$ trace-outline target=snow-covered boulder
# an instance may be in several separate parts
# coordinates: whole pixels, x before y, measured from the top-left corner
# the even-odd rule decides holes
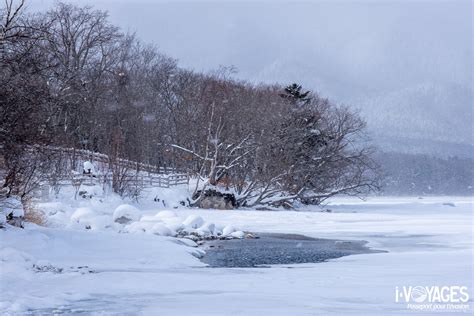
[[[197,229],[197,233],[201,236],[210,236],[215,234],[215,225],[212,223],[205,223]]]
[[[123,231],[124,232],[135,234],[144,233],[151,233],[152,229],[155,224],[154,222],[149,222],[145,221],[145,222],[138,221],[130,224],[126,226],[125,227]]]
[[[13,196],[3,199],[0,203],[0,213],[4,215],[0,215],[0,224],[2,221],[3,217],[5,217],[8,224],[18,227],[22,227],[24,215],[24,210],[20,198],[16,197],[17,196]]]
[[[70,226],[77,228],[83,228],[87,229],[98,230],[105,229],[111,226],[111,221],[110,216],[95,213],[91,208],[82,207],[74,211],[70,218],[71,222]]]
[[[233,209],[237,205],[235,196],[231,193],[225,192],[221,192],[218,190],[212,189],[208,189],[203,192],[199,190],[195,195],[194,193],[193,199],[200,198],[197,205],[201,208],[212,209]]]
[[[82,208],[78,208],[78,209],[74,211],[70,218],[72,222],[79,222],[84,219],[87,218],[93,217],[95,215],[93,211],[89,208],[83,207]]]
[[[102,186],[102,185],[97,184],[95,185],[89,185],[85,186],[83,185],[78,192],[79,196],[85,199],[91,199],[94,197],[99,197],[104,195],[104,190]]]
[[[168,222],[167,220],[166,225],[167,227],[173,231],[177,233],[181,232],[185,227],[182,223],[175,221],[177,222]]]
[[[24,210],[20,198],[16,197],[9,197],[2,201],[2,209],[4,213],[7,217],[10,215],[14,217],[23,217],[24,215]]]
[[[242,231],[236,231],[230,234],[230,236],[234,238],[241,239],[243,239],[245,237],[245,233]]]
[[[83,173],[88,174],[95,174],[95,168],[92,162],[88,161],[85,161],[83,164]]]
[[[164,236],[175,236],[176,234],[176,233],[172,231],[172,230],[162,223],[156,223],[151,229],[152,233],[157,235]]]
[[[186,238],[179,238],[175,240],[178,244],[182,244],[191,247],[198,247],[198,244],[194,241],[190,239]]]
[[[229,225],[230,226],[225,226],[222,231],[222,235],[224,236],[228,236],[232,234],[234,232],[238,230],[234,227]]]
[[[184,225],[191,228],[196,229],[204,224],[204,220],[200,216],[196,215],[190,215],[183,221],[183,225]]]
[[[127,224],[140,219],[140,211],[135,207],[131,205],[127,204],[122,204],[116,208],[113,214],[113,221],[117,223],[123,224]]]

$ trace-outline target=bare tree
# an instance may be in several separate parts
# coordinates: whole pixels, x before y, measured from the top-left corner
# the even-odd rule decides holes
[[[359,195],[378,188],[376,166],[371,157],[372,150],[365,139],[365,124],[358,114],[330,102],[296,84],[287,87],[249,84],[232,78],[233,68],[222,68],[210,73],[199,73],[179,68],[175,60],[163,55],[153,46],[144,44],[133,34],[124,34],[108,21],[107,12],[60,2],[45,14],[28,15],[23,12],[23,1],[7,0],[0,14],[1,27],[0,42],[0,152],[7,176],[4,185],[19,192],[37,179],[53,182],[81,163],[82,156],[76,153],[79,149],[104,154],[106,172],[112,176],[111,186],[117,194],[137,196],[139,189],[128,186],[142,171],[142,163],[165,167],[172,171],[186,171],[198,178],[194,191],[223,190],[235,195],[238,204],[251,206],[259,204],[288,205],[295,201],[317,204],[336,194]],[[58,155],[56,168],[49,168],[41,162],[46,156],[27,152],[28,146],[49,146],[73,148],[67,163],[61,163]],[[31,158],[35,161],[35,171],[25,168],[25,161]],[[43,170],[49,170],[49,176],[42,175]]]

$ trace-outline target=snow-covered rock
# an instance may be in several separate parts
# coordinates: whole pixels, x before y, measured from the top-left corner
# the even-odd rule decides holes
[[[3,226],[5,221],[11,225],[19,227],[23,227],[24,210],[20,198],[14,196],[3,199],[0,203],[0,226]]]
[[[71,222],[69,226],[73,228],[82,228],[95,230],[99,230],[109,228],[112,224],[110,216],[105,215],[96,213],[89,208],[83,207],[84,208],[79,208],[72,214],[70,218]]]
[[[13,226],[19,227],[23,227],[24,210],[20,198],[16,197],[17,196],[13,196],[2,200],[0,203],[0,227],[3,226],[6,222]]]
[[[166,222],[166,226],[173,231],[177,233],[178,233],[183,230],[185,226],[181,223]]]
[[[230,226],[225,226],[222,231],[222,235],[224,236],[228,236],[232,234],[234,232],[238,230],[234,227],[229,225]]]
[[[141,233],[149,233],[151,232],[153,227],[156,224],[153,222],[144,222],[138,221],[140,222],[134,222],[126,226],[125,227],[123,231],[126,232],[134,234]]]
[[[215,233],[215,225],[212,223],[205,223],[197,229],[197,233],[202,236],[207,236],[214,235]]]
[[[113,214],[113,221],[122,224],[127,224],[140,219],[140,211],[135,207],[131,205],[127,204],[122,204],[116,208]]]
[[[157,235],[164,236],[174,236],[177,234],[174,232],[164,224],[160,223],[156,223],[151,229],[151,232]]]
[[[23,217],[24,215],[24,210],[20,198],[16,197],[11,197],[7,198],[1,202],[2,206],[2,209],[5,215],[6,216],[10,215],[14,217]]]
[[[191,247],[198,247],[198,244],[194,241],[188,238],[177,238],[176,241],[178,244],[182,244]]]
[[[89,174],[95,174],[95,168],[92,162],[88,161],[85,161],[83,164],[83,169],[84,173]]]
[[[80,208],[79,208],[76,210],[74,212],[70,217],[71,221],[80,223],[79,222],[84,219],[92,217],[95,215],[93,211],[89,208],[84,207]]]
[[[205,255],[205,251],[201,249],[197,248],[195,248],[191,253],[190,251],[191,255],[192,255],[197,258],[200,259]]]
[[[183,221],[183,225],[184,225],[191,228],[196,229],[204,224],[204,220],[200,216],[196,215],[190,215]]]
[[[241,239],[245,237],[245,233],[242,231],[236,231],[230,234],[231,237]]]

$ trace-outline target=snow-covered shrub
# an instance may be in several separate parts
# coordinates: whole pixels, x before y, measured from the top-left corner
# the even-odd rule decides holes
[[[27,202],[25,205],[25,213],[24,220],[27,222],[33,223],[41,226],[45,226],[47,221],[46,218],[45,214],[41,211],[34,207],[32,203]]]

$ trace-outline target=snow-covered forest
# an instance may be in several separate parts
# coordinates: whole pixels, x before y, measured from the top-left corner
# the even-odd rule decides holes
[[[2,152],[7,194],[26,198],[40,182],[66,176],[77,163],[76,149],[107,155],[114,191],[122,195],[129,193],[125,179],[141,171],[140,164],[182,172],[201,180],[194,192],[194,200],[210,186],[223,186],[237,196],[235,205],[280,204],[297,201],[316,204],[335,194],[365,194],[379,188],[377,165],[371,157],[373,150],[365,137],[365,123],[358,114],[346,107],[339,106],[296,84],[285,86],[256,85],[232,79],[230,70],[225,68],[209,73],[199,73],[180,68],[173,59],[160,53],[156,48],[141,41],[133,34],[124,33],[109,22],[106,13],[92,8],[60,3],[48,12],[34,15],[25,13],[20,3],[7,2],[8,6],[3,12],[4,36],[2,43]],[[120,159],[136,162],[136,167],[124,166]],[[52,151],[51,148],[72,148],[74,151]],[[57,163],[65,159],[71,160],[71,164]]]

